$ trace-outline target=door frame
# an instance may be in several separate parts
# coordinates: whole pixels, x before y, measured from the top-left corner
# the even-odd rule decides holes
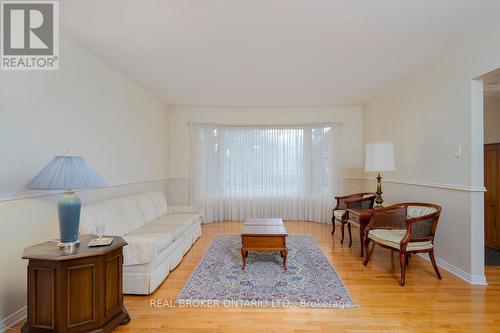
[[[484,185],[484,125],[483,121],[484,115],[484,95],[483,82],[480,78],[471,80],[471,89],[470,138],[470,184],[471,188],[470,193],[470,239],[470,260],[471,284],[476,284],[483,285],[487,284],[485,274],[484,251],[484,194],[485,190]]]

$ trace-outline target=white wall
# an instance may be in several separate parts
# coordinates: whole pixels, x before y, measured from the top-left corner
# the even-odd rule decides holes
[[[83,203],[153,188],[162,188],[166,191],[166,179],[168,172],[167,154],[168,122],[166,106],[159,100],[75,43],[63,34],[61,42],[61,70],[52,72],[32,71],[0,72],[0,273],[0,331],[4,323],[10,323],[8,317],[23,307],[26,300],[26,261],[20,259],[26,246],[58,237],[56,205],[58,195],[23,198],[36,192],[26,192],[24,186],[54,155],[64,154],[68,147],[72,153],[84,156],[112,187],[80,192]]]
[[[384,174],[387,179],[384,187],[386,203],[414,200],[433,202],[444,207],[437,233],[436,250],[439,263],[472,282],[483,282],[484,272],[482,238],[482,190],[483,185],[482,168],[482,110],[471,106],[478,103],[472,97],[473,79],[500,66],[500,45],[498,41],[499,31],[491,31],[472,42],[466,43],[463,49],[452,52],[439,61],[427,67],[370,101],[365,107],[365,142],[382,141],[394,141],[397,171]],[[463,153],[461,157],[454,157],[454,144],[461,145]],[[375,183],[368,181],[365,188],[372,189]]]
[[[363,112],[361,106],[331,107],[304,107],[262,108],[200,107],[169,107],[169,201],[173,204],[187,204],[189,200],[189,133],[188,122],[192,121],[203,122],[212,122],[226,124],[301,124],[325,121],[336,121],[343,122],[341,130],[341,136],[343,151],[341,155],[344,169],[343,176],[349,178],[362,176]],[[344,183],[344,189],[346,193],[361,190],[362,185],[359,179],[346,179]]]
[[[500,97],[496,98],[485,96],[484,101],[484,143],[488,144],[491,143],[500,143]]]

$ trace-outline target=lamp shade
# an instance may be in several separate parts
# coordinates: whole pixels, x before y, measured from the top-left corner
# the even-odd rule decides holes
[[[394,152],[394,147],[393,143],[389,142],[382,142],[380,143],[373,143],[367,144],[365,148],[366,152],[365,167],[365,171],[373,171],[377,172],[386,171],[395,171]]]
[[[27,187],[28,189],[51,190],[62,190],[81,189],[101,187],[106,185],[105,181],[98,175],[94,168],[92,168],[81,156],[56,156],[28,183]]]

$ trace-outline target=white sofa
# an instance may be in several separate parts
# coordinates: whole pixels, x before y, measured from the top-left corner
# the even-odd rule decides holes
[[[123,292],[127,294],[149,294],[153,292],[179,263],[194,243],[201,235],[201,218],[195,207],[183,206],[168,206],[163,191],[151,191],[82,206],[80,230],[80,234],[96,234],[96,226],[102,223],[106,224],[104,234],[123,237],[128,244],[124,247]]]

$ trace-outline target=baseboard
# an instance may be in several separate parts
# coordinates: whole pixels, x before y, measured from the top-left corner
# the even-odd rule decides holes
[[[25,305],[24,307],[20,309],[6,318],[0,321],[0,332],[6,332],[12,327],[22,321],[26,319],[27,313],[27,308]]]
[[[439,258],[436,258],[436,264],[441,268],[458,277],[459,278],[472,285],[487,285],[487,281],[485,275],[472,275],[453,265]],[[430,261],[428,254],[422,254],[418,254],[420,257],[428,261]]]

